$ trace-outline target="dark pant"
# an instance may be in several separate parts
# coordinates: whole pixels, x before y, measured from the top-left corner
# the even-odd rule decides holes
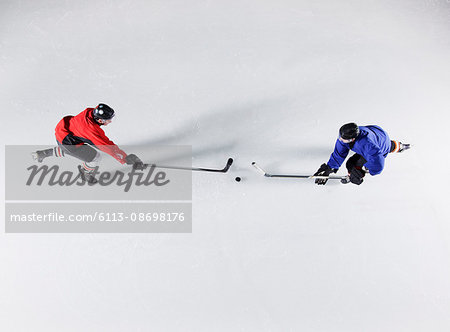
[[[362,167],[367,161],[364,157],[358,154],[355,154],[349,158],[346,163],[346,167],[349,173],[351,172],[353,168],[362,168]]]
[[[395,142],[391,140],[391,144],[390,151],[391,152],[395,150],[396,146]]]
[[[97,154],[97,150],[92,147],[84,142],[75,137],[71,135],[67,135],[64,139],[62,143],[57,140],[58,145],[63,149],[65,153],[77,158],[85,162],[91,162],[95,158]]]

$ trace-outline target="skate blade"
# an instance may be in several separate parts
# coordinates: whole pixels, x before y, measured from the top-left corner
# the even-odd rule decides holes
[[[43,162],[42,161],[42,159],[40,159],[37,153],[38,152],[32,152],[31,155],[33,160],[39,163]]]
[[[410,144],[402,144],[402,147],[398,153],[402,153],[407,150],[408,150],[413,146]]]

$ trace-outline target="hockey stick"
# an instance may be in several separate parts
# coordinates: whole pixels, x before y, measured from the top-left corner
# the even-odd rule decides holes
[[[285,178],[293,178],[314,179],[325,179],[340,180],[347,179],[347,176],[324,176],[304,175],[298,175],[278,174],[271,174],[264,171],[260,166],[255,163],[257,162],[252,162],[252,164],[258,171],[260,173],[266,177]]]
[[[144,168],[149,167],[161,168],[170,169],[184,170],[191,171],[200,171],[211,172],[226,173],[229,169],[233,162],[233,158],[229,158],[224,168],[222,169],[203,168],[195,167],[188,167],[168,166],[152,164],[144,164]]]

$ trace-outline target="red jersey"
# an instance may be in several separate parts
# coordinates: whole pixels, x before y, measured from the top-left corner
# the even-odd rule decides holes
[[[74,117],[70,115],[63,118],[57,125],[55,129],[55,134],[57,141],[63,144],[77,145],[87,143],[95,146],[104,152],[109,154],[123,164],[126,163],[125,158],[128,155],[123,151],[112,141],[106,136],[103,130],[93,117],[92,112],[95,108],[88,108]]]

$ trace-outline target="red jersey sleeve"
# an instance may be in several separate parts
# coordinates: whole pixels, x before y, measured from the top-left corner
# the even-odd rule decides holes
[[[99,126],[94,129],[91,134],[90,139],[99,149],[115,158],[117,160],[122,164],[126,163],[125,157],[126,159],[127,154],[122,150],[112,141],[107,137],[102,129]]]

